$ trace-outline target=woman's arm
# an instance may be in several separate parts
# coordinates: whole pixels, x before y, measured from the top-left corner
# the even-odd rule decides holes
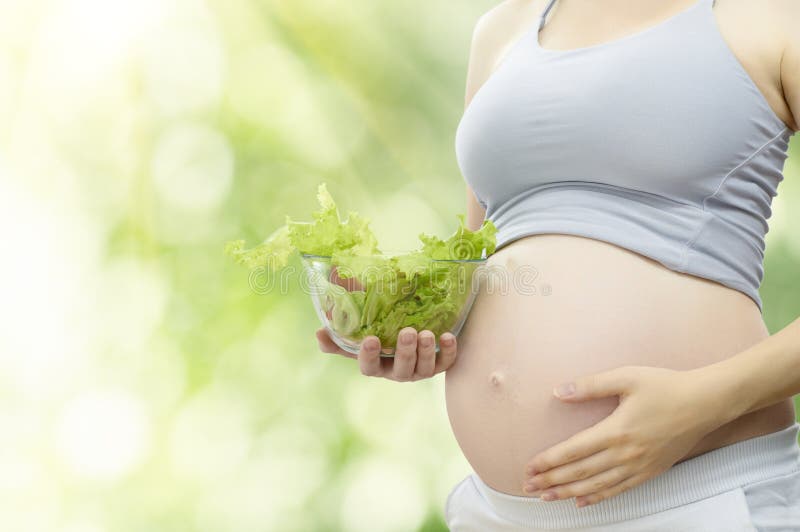
[[[800,393],[800,320],[799,318],[777,333],[732,357],[695,370],[711,389],[719,390],[721,404],[726,406],[719,412],[726,417],[725,422],[733,420],[747,413],[761,409]]]
[[[523,35],[535,21],[538,15],[544,8],[544,0],[504,0],[494,6],[481,16],[474,27],[471,40],[467,72],[464,105],[465,111],[472,99],[481,87],[493,74],[505,58],[511,48]],[[473,189],[467,185],[467,227],[472,230],[479,229],[486,215],[486,210],[478,201]]]
[[[470,186],[467,184],[467,209],[466,224],[467,228],[473,231],[477,231],[480,227],[485,217],[486,211],[480,204]]]
[[[452,333],[446,332],[440,336],[440,353],[437,357],[434,349],[435,336],[430,330],[417,331],[412,327],[403,328],[398,335],[395,357],[380,357],[380,340],[375,336],[368,336],[363,340],[358,356],[343,350],[335,343],[326,328],[322,327],[315,332],[321,352],[341,355],[358,361],[362,374],[402,382],[419,380],[429,378],[450,368],[455,362],[457,354],[457,339]],[[503,38],[502,25],[495,23],[499,17],[510,17],[514,14],[507,1],[491,9],[478,20],[473,31],[470,47],[465,97],[465,109],[480,87],[490,75],[497,61],[498,40]],[[467,185],[467,228],[478,231],[486,213],[471,189]]]
[[[794,118],[794,130],[797,131],[800,127],[800,32],[796,31],[800,24],[800,3],[793,0],[783,0],[783,5],[780,19],[784,21],[787,44],[784,50],[781,61],[781,83],[787,103]]]

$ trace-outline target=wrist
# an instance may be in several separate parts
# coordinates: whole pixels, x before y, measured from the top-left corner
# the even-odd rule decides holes
[[[689,370],[688,381],[696,392],[699,399],[697,403],[698,413],[706,428],[710,431],[722,426],[734,420],[748,412],[752,407],[750,401],[752,394],[747,393],[747,386],[746,379],[742,378],[743,373],[736,365],[734,359],[728,359],[716,363]]]

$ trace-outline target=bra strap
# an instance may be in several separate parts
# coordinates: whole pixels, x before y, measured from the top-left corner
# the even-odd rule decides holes
[[[538,30],[542,30],[541,29],[544,24],[544,21],[548,13],[554,4],[556,0],[549,0],[547,5],[540,16]]]

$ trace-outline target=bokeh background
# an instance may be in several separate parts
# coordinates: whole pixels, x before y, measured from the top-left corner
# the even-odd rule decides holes
[[[454,156],[454,132],[462,110],[470,37],[475,20],[495,2],[325,0],[0,0],[0,242],[2,253],[0,324],[0,528],[10,532],[445,531],[442,514],[447,492],[470,471],[450,431],[443,395],[443,374],[423,382],[399,383],[362,377],[354,360],[319,353],[314,335],[318,318],[296,285],[283,293],[256,294],[249,288],[247,272],[222,256],[224,242],[238,237],[256,243],[290,216],[303,220],[314,209],[316,184],[325,181],[340,206],[369,216],[381,242],[396,248],[416,247],[418,232],[448,236],[465,210],[464,188]],[[800,315],[800,149],[794,137],[770,226],[763,295],[767,323],[773,333]]]

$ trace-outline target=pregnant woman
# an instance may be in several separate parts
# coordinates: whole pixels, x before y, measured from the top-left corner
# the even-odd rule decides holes
[[[792,0],[688,0],[664,2],[636,0],[505,0],[481,17],[474,32],[468,73],[466,109],[456,132],[456,153],[467,187],[469,225],[475,230],[486,217],[498,227],[498,249],[487,263],[513,281],[508,291],[491,289],[493,274],[482,288],[458,340],[445,333],[435,357],[431,331],[401,330],[395,360],[379,359],[377,338],[368,338],[357,358],[363,374],[405,381],[426,378],[446,369],[447,410],[457,442],[474,471],[454,487],[446,502],[446,521],[452,531],[582,530],[601,531],[800,531],[800,451],[792,395],[800,392],[800,319],[770,337],[763,319],[759,292],[767,221],[800,110],[800,3]],[[317,334],[322,350],[344,355],[320,329]]]

